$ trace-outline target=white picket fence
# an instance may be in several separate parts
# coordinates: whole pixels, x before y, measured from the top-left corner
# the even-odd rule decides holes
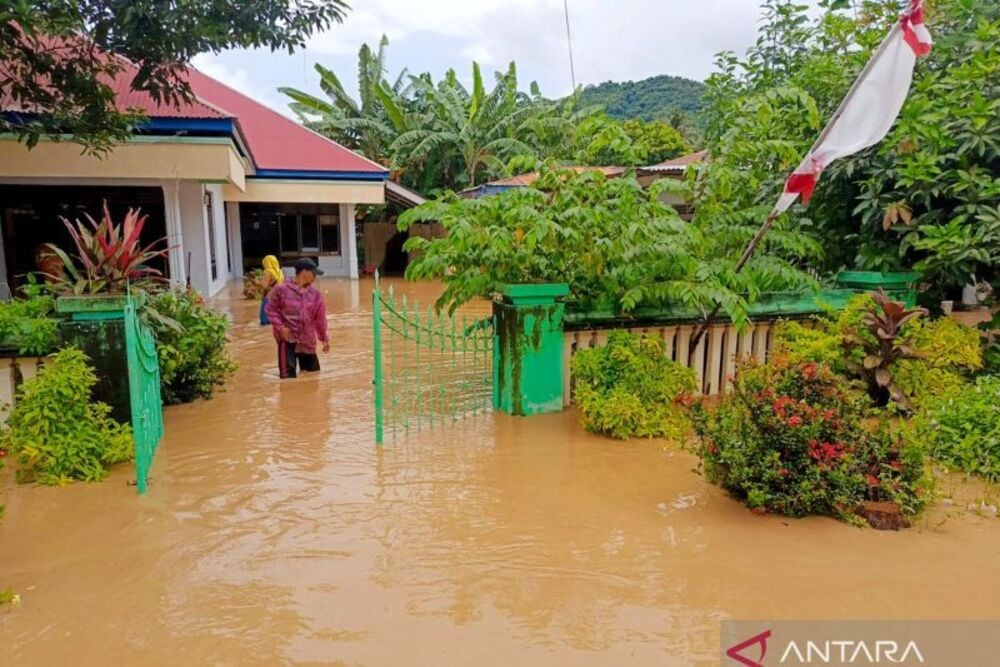
[[[695,371],[699,388],[704,395],[715,395],[728,390],[738,360],[752,355],[762,362],[766,360],[771,344],[770,332],[775,322],[758,320],[739,333],[733,324],[721,323],[712,325],[693,351],[689,351],[691,339],[699,326],[690,324],[674,325],[656,325],[628,327],[624,330],[647,336],[654,336],[663,340],[666,355],[675,361]],[[579,350],[604,346],[607,342],[608,334],[615,329],[607,328],[586,328],[581,330],[564,332],[563,372],[564,385],[563,401],[568,407],[572,400],[572,357]]]

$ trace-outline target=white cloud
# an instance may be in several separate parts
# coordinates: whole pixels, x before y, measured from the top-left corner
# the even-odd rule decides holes
[[[374,47],[384,33],[390,40],[388,53],[390,77],[406,66],[413,73],[429,71],[438,76],[451,67],[466,76],[474,59],[488,70],[502,69],[515,60],[523,86],[536,79],[548,96],[564,95],[571,90],[563,0],[364,0],[349,12],[344,22],[311,39],[304,55],[289,56],[261,51],[224,55],[209,62],[238,89],[263,95],[259,99],[284,111],[284,105],[273,90],[283,84],[317,91],[311,63],[319,61],[336,72],[350,92],[356,81],[356,54],[363,42]],[[662,73],[703,80],[712,70],[714,55],[721,50],[745,51],[755,37],[761,2],[752,0],[568,0],[577,82],[583,84],[641,79]]]
[[[191,64],[205,74],[267,106],[291,118],[295,118],[294,114],[270,87],[252,78],[246,68],[231,66],[224,61],[225,56],[219,56],[212,54],[200,54],[194,57]]]

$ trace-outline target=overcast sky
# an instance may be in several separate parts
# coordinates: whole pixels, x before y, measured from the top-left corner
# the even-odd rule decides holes
[[[511,60],[516,61],[522,88],[535,79],[547,97],[565,96],[572,88],[562,0],[349,0],[353,7],[343,23],[314,38],[306,50],[292,55],[262,51],[237,51],[196,57],[195,63],[201,70],[287,114],[284,98],[275,89],[282,85],[318,92],[313,64],[318,62],[335,71],[352,93],[356,88],[357,52],[363,42],[375,46],[383,33],[389,38],[388,69],[392,78],[405,66],[413,73],[428,71],[437,76],[454,67],[463,79],[469,80],[472,60],[478,61],[486,73],[505,68]],[[742,53],[754,40],[760,4],[757,0],[568,0],[577,84],[638,80],[663,73],[702,80],[711,73],[714,54],[725,49]]]

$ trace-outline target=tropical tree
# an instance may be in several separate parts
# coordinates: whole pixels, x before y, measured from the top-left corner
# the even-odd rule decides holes
[[[816,266],[832,272],[843,266],[882,270],[915,266],[941,290],[969,281],[969,273],[990,279],[996,276],[1000,249],[1000,189],[997,185],[1000,102],[997,73],[1000,69],[1000,5],[969,0],[936,0],[928,3],[928,22],[936,40],[933,52],[918,63],[910,95],[893,129],[883,143],[830,166],[807,208],[796,206],[779,224],[810,230],[827,250],[825,260]],[[718,72],[707,80],[706,138],[712,158],[698,169],[697,202],[699,215],[735,215],[753,211],[761,218],[781,188],[781,181],[800,159],[892,24],[897,21],[902,4],[893,0],[822,0],[823,13],[813,21],[804,7],[790,0],[766,0],[760,37],[743,58],[725,52],[717,58]]]
[[[147,92],[157,101],[175,106],[192,98],[185,67],[196,54],[241,47],[264,47],[290,51],[304,47],[307,37],[342,20],[348,8],[344,0],[173,0],[167,3],[160,0],[63,0],[22,0],[0,2],[0,97],[9,108],[27,110],[32,113],[0,115],[0,131],[12,133],[31,148],[44,136],[56,141],[67,134],[91,152],[105,152],[112,144],[128,139],[142,115],[117,108],[112,80],[127,73],[130,89]],[[125,68],[128,61],[135,64],[134,74]]]
[[[641,166],[659,162],[689,152],[690,148],[676,130],[662,121],[648,122],[636,119],[621,122],[600,112],[584,118],[576,125],[570,138],[556,155],[561,161],[573,164],[599,166]]]
[[[335,73],[318,63],[313,66],[319,76],[319,86],[329,99],[322,99],[291,87],[283,87],[278,90],[291,99],[290,107],[304,124],[379,163],[387,164],[391,157],[390,147],[399,134],[409,129],[407,115],[400,110],[408,89],[408,72],[404,68],[390,84],[385,78],[388,40],[384,35],[379,42],[377,51],[373,51],[368,44],[363,44],[358,54],[358,80],[359,100],[355,101],[346,91],[342,83]]]
[[[454,70],[449,70],[442,81],[434,85],[429,76],[411,77],[415,97],[422,116],[420,126],[403,133],[393,142],[392,149],[395,164],[435,157],[445,163],[456,162],[458,169],[454,171],[450,169],[443,174],[443,184],[447,187],[468,187],[476,185],[482,173],[495,174],[503,171],[506,161],[518,155],[533,155],[535,151],[521,138],[526,136],[528,122],[538,110],[532,99],[517,89],[516,65],[511,62],[506,72],[497,73],[494,88],[486,92],[478,62],[472,68],[472,90],[468,90],[459,80]]]
[[[738,325],[747,322],[747,306],[766,290],[799,288],[810,283],[809,278],[783,257],[790,258],[811,247],[809,239],[795,230],[783,230],[770,241],[775,252],[753,258],[748,270],[737,275],[732,269],[742,247],[729,241],[739,230],[731,232],[722,223],[709,227],[684,222],[661,197],[676,181],[664,179],[645,190],[633,177],[607,178],[597,170],[578,173],[543,163],[538,179],[529,187],[511,189],[495,196],[467,200],[451,195],[410,210],[399,217],[401,230],[416,222],[439,221],[449,233],[442,239],[409,238],[405,247],[420,257],[406,268],[409,279],[441,279],[447,287],[436,305],[453,310],[475,296],[488,296],[505,283],[544,281],[569,282],[574,309],[606,308],[627,313],[643,307],[686,306],[693,315],[700,315],[719,302]]]

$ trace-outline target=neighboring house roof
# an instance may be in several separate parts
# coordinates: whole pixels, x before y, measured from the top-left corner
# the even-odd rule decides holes
[[[427,201],[423,196],[416,192],[392,181],[386,181],[385,186],[385,191],[386,199],[404,207],[411,208],[421,205]]]
[[[485,184],[490,186],[507,187],[527,186],[532,184],[539,176],[539,172],[530,172],[499,180],[491,181]],[[575,172],[576,174],[592,171],[598,171],[607,176],[619,176],[628,168],[613,166],[569,166],[559,168]]]
[[[653,165],[641,168],[645,172],[683,172],[689,165],[703,161],[707,157],[708,151],[704,150],[675,158]]]
[[[539,176],[539,172],[530,172],[492,181],[461,191],[458,195],[464,198],[476,198],[486,195],[496,194],[512,188],[530,186]],[[616,166],[567,166],[558,168],[579,173],[595,171],[602,173],[606,176],[614,178],[622,175],[629,168]]]
[[[230,113],[237,119],[246,139],[256,167],[258,177],[321,178],[334,172],[359,177],[377,177],[379,181],[388,177],[388,169],[305,127],[196,70],[189,67],[190,82],[192,89],[198,98]]]

